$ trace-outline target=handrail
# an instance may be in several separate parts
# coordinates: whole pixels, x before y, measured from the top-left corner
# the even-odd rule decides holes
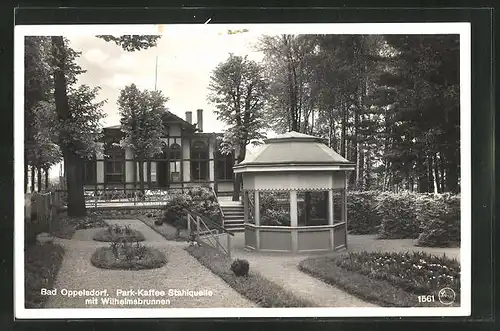
[[[191,234],[191,222],[195,222],[196,228],[196,240],[208,240],[208,242],[212,243],[215,248],[222,250],[230,259],[231,255],[231,239],[232,233],[222,228],[222,230],[228,234],[226,239],[227,241],[227,249],[223,247],[220,243],[219,231],[217,229],[215,230],[210,229],[204,220],[211,222],[208,218],[204,217],[198,213],[185,210],[187,214],[188,229]],[[200,231],[205,227],[206,231]],[[210,238],[211,239],[216,242],[211,242]],[[204,239],[200,238],[204,235]],[[209,235],[206,238],[205,235]],[[214,236],[214,231],[216,232]]]
[[[222,217],[223,223],[225,219],[225,217],[223,211],[221,207],[216,193],[214,189],[210,186],[210,189],[213,193],[217,202],[218,208],[220,213]]]
[[[213,226],[218,230],[228,234],[232,236],[234,236],[234,233],[221,226],[207,217],[199,213],[186,209],[184,209],[184,212],[188,213],[195,216],[200,217],[204,222],[208,223]]]

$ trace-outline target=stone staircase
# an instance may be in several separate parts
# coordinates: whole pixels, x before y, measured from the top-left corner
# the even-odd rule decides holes
[[[222,211],[224,214],[224,227],[228,230],[234,232],[240,232],[244,230],[244,206],[240,203],[234,202],[230,204],[227,204],[220,202]]]

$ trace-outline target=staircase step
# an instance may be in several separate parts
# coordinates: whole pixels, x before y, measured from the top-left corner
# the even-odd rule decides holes
[[[232,212],[230,213],[224,213],[224,216],[244,216],[245,214],[246,213]]]
[[[223,210],[225,209],[221,210],[225,213],[243,213],[244,211],[243,209],[233,210]]]
[[[244,223],[244,219],[225,219],[224,222],[224,224],[232,224],[239,223],[243,224]]]

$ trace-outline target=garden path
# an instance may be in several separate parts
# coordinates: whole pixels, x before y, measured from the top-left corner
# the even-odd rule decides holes
[[[109,224],[130,225],[131,228],[142,232],[146,239],[143,244],[157,248],[165,254],[168,262],[165,266],[156,269],[132,271],[120,270],[109,270],[97,268],[90,263],[90,259],[96,248],[110,245],[106,243],[93,241],[93,234],[101,229],[78,230],[70,241],[57,238],[56,242],[65,248],[66,253],[54,287],[58,290],[58,294],[50,297],[46,303],[45,308],[180,308],[255,307],[255,304],[249,301],[234,290],[221,279],[203,266],[183,249],[188,244],[184,242],[176,242],[168,241],[145,224],[138,220],[105,220]],[[101,297],[96,304],[86,304],[85,297],[70,298],[60,294],[62,289],[83,290],[106,290],[110,298],[125,298],[116,296],[116,290],[121,289],[126,290],[151,289],[166,292],[170,289],[185,290],[211,290],[214,296],[197,297],[181,296],[167,297],[141,297],[141,299],[170,299],[170,305],[126,306],[107,305],[101,302]],[[139,297],[127,297],[132,300]]]
[[[233,258],[239,258],[248,260],[250,264],[250,268],[254,270],[305,300],[311,301],[321,307],[334,307],[338,308],[353,307],[376,307],[376,305],[362,300],[334,286],[328,284],[305,273],[301,272],[298,268],[298,263],[308,257],[305,255],[297,255],[273,253],[249,252],[244,250],[244,239],[243,234],[237,233],[233,241]]]
[[[419,247],[414,245],[417,240],[411,239],[376,239],[377,235],[349,235],[348,238],[349,251],[354,252],[368,251],[383,252],[417,252],[415,251],[423,252],[438,256],[445,256],[452,259],[456,259],[460,261],[460,247],[449,247],[445,248],[433,247]]]

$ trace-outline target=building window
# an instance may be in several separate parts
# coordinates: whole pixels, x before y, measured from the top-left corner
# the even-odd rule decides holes
[[[111,145],[110,147],[109,144],[105,152],[108,157],[105,161],[105,179],[106,183],[116,184],[117,183],[123,183],[125,175],[125,151],[118,146]]]
[[[216,173],[217,179],[224,180],[233,180],[233,178],[234,154],[232,153],[227,155],[223,154],[219,151],[217,152]]]
[[[171,182],[180,182],[181,180],[181,147],[179,144],[175,143],[170,146],[169,153],[169,174]]]
[[[208,180],[208,165],[209,167],[208,147],[206,143],[202,141],[195,141],[191,147],[191,175],[193,180]]]
[[[90,160],[85,160],[84,165],[83,173],[84,179],[84,184],[86,185],[91,184],[95,184],[96,182],[96,160],[94,159],[88,159]]]

